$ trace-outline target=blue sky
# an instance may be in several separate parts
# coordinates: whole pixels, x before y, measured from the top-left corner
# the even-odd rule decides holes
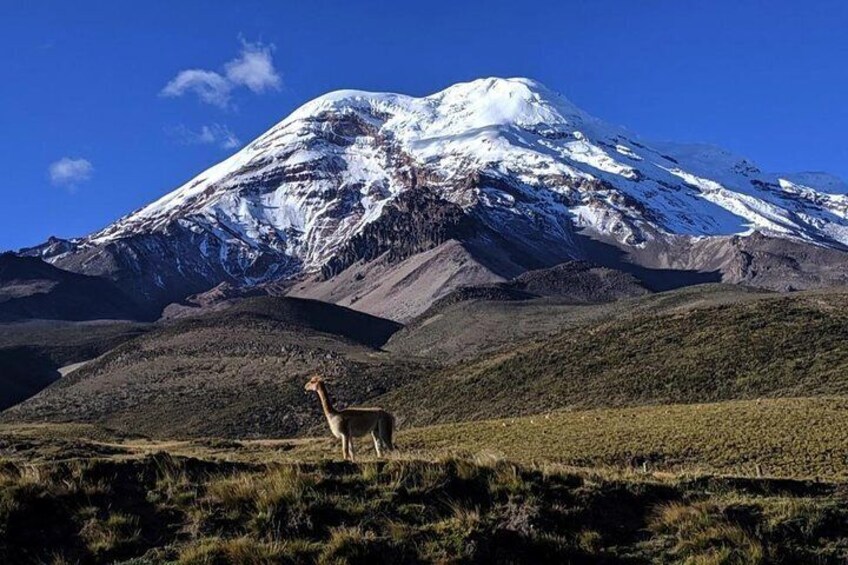
[[[351,88],[425,95],[459,81],[486,76],[527,76],[539,80],[596,116],[625,126],[649,139],[710,142],[747,156],[769,171],[826,170],[848,178],[848,3],[833,1],[717,1],[713,2],[605,1],[522,2],[431,0],[426,2],[312,1],[49,2],[0,0],[0,227],[0,250],[39,243],[51,235],[66,237],[88,234],[172,189],[270,127],[303,102],[332,89]]]

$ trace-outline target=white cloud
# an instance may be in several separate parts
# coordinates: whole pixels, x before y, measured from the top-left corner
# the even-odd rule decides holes
[[[198,130],[193,130],[182,124],[178,126],[170,128],[166,128],[166,133],[175,139],[180,143],[187,145],[204,144],[214,144],[223,149],[233,149],[239,146],[241,142],[235,134],[225,125],[214,123],[216,124],[204,125]]]
[[[255,93],[261,93],[267,90],[279,90],[282,83],[281,78],[273,66],[272,55],[273,45],[263,45],[259,43],[249,43],[243,41],[241,56],[229,62],[225,66],[226,77],[233,83],[245,86]]]
[[[82,158],[76,159],[64,157],[48,165],[48,172],[51,183],[57,186],[63,186],[71,188],[75,188],[78,184],[90,179],[94,170],[93,165],[87,160]]]
[[[191,92],[198,96],[204,102],[224,108],[228,105],[231,91],[233,87],[232,83],[216,72],[198,69],[182,70],[161,91],[161,96],[172,97],[179,97],[187,92]]]
[[[190,69],[181,71],[161,90],[160,95],[167,97],[178,97],[190,92],[194,94],[203,102],[225,108],[229,106],[233,90],[243,86],[255,93],[263,93],[270,90],[279,90],[282,84],[282,79],[273,64],[272,53],[274,49],[274,44],[250,43],[242,40],[242,49],[239,56],[225,64],[222,73],[203,69]]]

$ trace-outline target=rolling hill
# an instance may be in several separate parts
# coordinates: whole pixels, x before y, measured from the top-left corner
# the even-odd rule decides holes
[[[662,313],[639,313],[638,305],[632,312],[571,327],[450,366],[428,379],[416,381],[393,391],[380,400],[387,405],[402,407],[407,421],[419,425],[451,421],[543,413],[554,409],[707,402],[765,397],[840,395],[848,394],[848,292],[823,291],[788,295],[769,295],[724,304],[693,307],[679,303]],[[655,302],[664,296],[658,294],[642,299]]]
[[[331,392],[342,405],[377,403],[396,412],[402,427],[543,413],[564,409],[695,403],[766,397],[810,397],[848,394],[848,294],[841,291],[820,291],[780,295],[707,285],[595,305],[551,302],[551,297],[516,301],[471,301],[457,303],[400,331],[397,324],[331,305],[284,298],[253,298],[224,310],[168,323],[116,348],[2,415],[2,421],[51,421],[92,422],[156,436],[284,437],[308,433],[322,423],[316,400],[301,390],[306,377],[317,370],[331,378]],[[325,313],[332,323],[314,322],[313,308]],[[360,329],[370,324],[379,340]],[[475,343],[467,352],[461,345]]]
[[[326,303],[292,298],[258,297],[239,302],[228,309],[162,323],[138,337],[115,348],[57,382],[33,398],[2,413],[3,420],[97,422],[118,429],[163,436],[204,435],[294,435],[319,422],[322,416],[315,399],[303,392],[303,381],[315,370],[332,377],[344,388],[341,401],[366,400],[421,374],[421,367],[390,356],[378,349],[400,326],[396,323]]]
[[[35,394],[56,380],[75,364],[86,362],[99,356],[146,331],[149,326],[143,323],[116,321],[71,322],[51,320],[31,320],[23,322],[0,324],[0,410],[9,407]]]
[[[86,320],[109,319],[138,320],[150,319],[151,315],[109,281],[98,277],[82,275],[60,269],[40,259],[32,257],[21,257],[11,253],[2,253],[0,257],[0,323],[33,319],[48,319],[77,321]]]

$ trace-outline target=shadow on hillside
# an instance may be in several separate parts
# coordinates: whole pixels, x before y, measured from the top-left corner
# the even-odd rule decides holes
[[[9,348],[0,348],[0,411],[4,410],[27,399],[60,378],[60,374],[52,361],[46,356],[29,347],[13,347]]]
[[[628,254],[616,246],[596,240],[581,234],[576,234],[576,238],[584,251],[587,260],[605,267],[616,269],[632,274],[645,284],[650,290],[658,292],[666,291],[688,286],[711,283],[718,283],[722,281],[722,275],[720,271],[710,271],[704,272],[692,270],[649,268],[634,263],[629,260]]]
[[[575,247],[581,250],[581,256],[575,257],[566,254],[567,247],[558,248],[552,244],[539,241],[537,246],[517,244],[495,234],[488,233],[486,238],[472,239],[463,243],[477,261],[491,271],[508,279],[514,278],[526,270],[548,268],[573,259],[581,259],[605,267],[629,273],[639,279],[649,290],[657,292],[666,291],[688,286],[721,282],[722,276],[721,271],[710,271],[706,272],[691,270],[652,268],[633,263],[628,253],[618,247],[576,232],[571,234]]]

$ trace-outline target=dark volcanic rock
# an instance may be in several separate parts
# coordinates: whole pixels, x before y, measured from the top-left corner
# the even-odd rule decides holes
[[[389,261],[399,261],[418,253],[431,249],[451,239],[461,240],[472,236],[476,229],[474,222],[460,207],[441,198],[425,188],[419,188],[404,193],[386,209],[378,220],[367,225],[361,232],[340,248],[322,269],[322,276],[326,279],[338,274],[357,261],[371,261],[387,252]]]
[[[249,278],[290,268],[292,259],[270,249],[252,256],[232,256],[225,262],[220,261],[222,248],[219,240],[175,225],[166,233],[143,234],[110,242],[105,245],[79,249],[74,253],[62,255],[53,260],[55,265],[73,272],[81,272],[110,279],[123,291],[143,304],[148,311],[158,313],[168,304],[182,300],[189,295],[203,292],[223,282],[237,283]],[[227,247],[222,251],[235,253],[239,248]]]

